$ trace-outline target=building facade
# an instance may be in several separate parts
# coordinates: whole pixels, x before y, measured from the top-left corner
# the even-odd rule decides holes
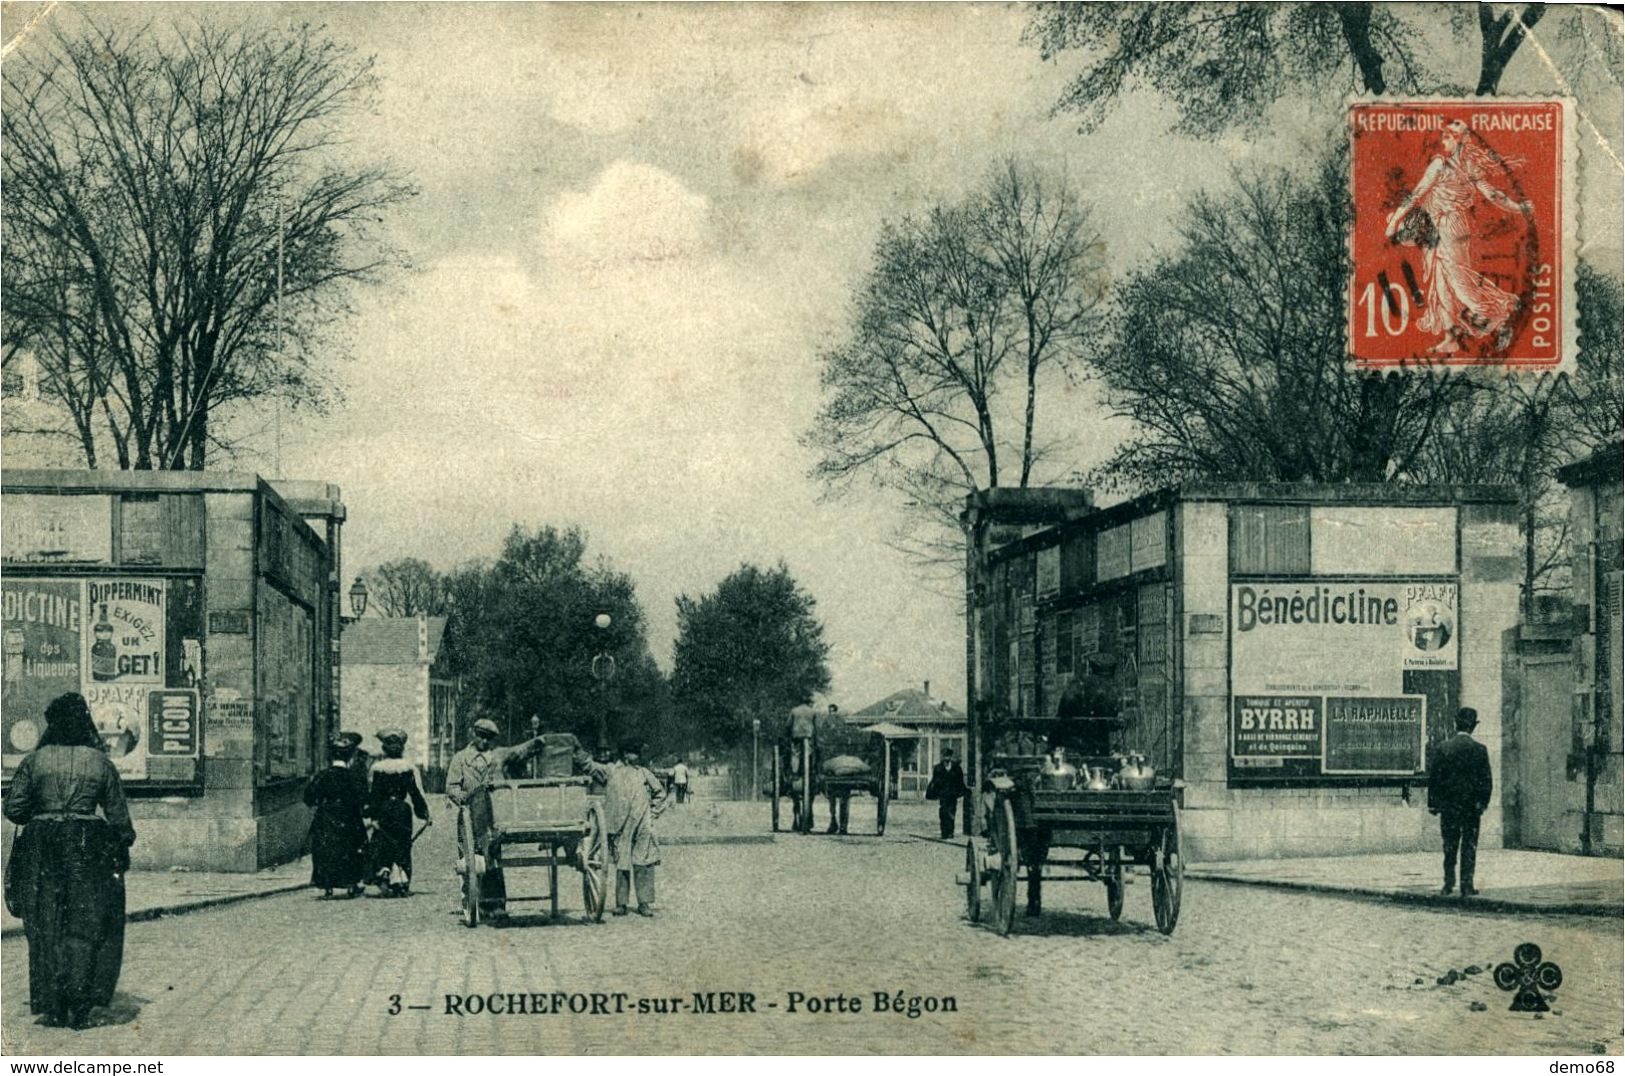
[[[362,734],[365,748],[376,755],[380,749],[375,733],[393,725],[409,733],[405,757],[419,767],[429,791],[443,791],[446,768],[455,749],[455,680],[447,668],[447,656],[442,646],[446,625],[445,617],[419,617],[403,618],[361,618],[344,625],[341,706],[344,728]]]
[[[934,766],[942,759],[944,748],[952,748],[962,762],[965,757],[965,713],[930,694],[930,684],[927,680],[921,689],[904,689],[857,711],[843,714],[844,721],[860,727],[883,723],[893,724],[913,735],[891,737],[895,771],[894,793],[898,799],[922,800]]]
[[[1450,733],[1458,706],[1474,706],[1500,777],[1502,708],[1501,639],[1517,618],[1521,558],[1515,493],[1495,488],[1207,484],[1164,491],[1106,509],[1060,504],[1041,514],[1014,504],[971,499],[970,735],[1004,717],[1051,717],[1066,685],[1094,659],[1114,681],[1124,727],[1117,747],[1144,753],[1159,772],[1183,782],[1183,830],[1191,856],[1204,860],[1432,849],[1437,827],[1423,808],[1428,747]],[[1483,840],[1493,846],[1501,840],[1502,810],[1497,802],[1483,818]]]
[[[308,778],[325,760],[326,740],[336,727],[339,536],[345,514],[336,486],[300,483],[289,498],[258,476],[158,471],[132,472],[9,470],[0,478],[4,571],[3,765],[7,777],[40,737],[46,703],[65,691],[84,693],[126,789],[139,839],[131,853],[136,866],[251,871],[301,855],[310,818],[301,797]]]

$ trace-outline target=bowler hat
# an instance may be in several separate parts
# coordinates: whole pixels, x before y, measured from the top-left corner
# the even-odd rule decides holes
[[[473,725],[473,731],[477,733],[484,733],[493,736],[499,735],[500,730],[495,722],[487,718],[482,718],[475,721]]]
[[[1463,731],[1469,731],[1476,727],[1479,719],[1476,710],[1470,707],[1463,707],[1458,710],[1455,721],[1456,729]]]

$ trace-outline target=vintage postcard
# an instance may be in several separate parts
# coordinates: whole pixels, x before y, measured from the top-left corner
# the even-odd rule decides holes
[[[1612,7],[1531,3],[651,4],[0,3],[0,437],[1,1049],[14,1072],[172,1074],[294,1062],[333,1070],[602,1063],[609,1055],[786,1057],[1076,1055],[1208,1068],[1215,1059],[1478,1056],[1555,1073],[1609,1073],[1625,1046],[1622,845],[1622,15]]]

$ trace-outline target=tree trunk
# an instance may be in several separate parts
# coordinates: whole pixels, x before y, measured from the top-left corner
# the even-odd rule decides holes
[[[1481,33],[1481,71],[1475,94],[1482,96],[1495,94],[1507,65],[1522,43],[1526,35],[1543,17],[1545,4],[1541,3],[1526,4],[1515,22],[1511,13],[1497,16],[1489,3],[1479,2],[1478,16]]]
[[[1347,45],[1360,73],[1362,82],[1367,92],[1377,95],[1386,92],[1386,82],[1383,71],[1384,62],[1370,37],[1371,3],[1346,3],[1338,6],[1338,16]]]

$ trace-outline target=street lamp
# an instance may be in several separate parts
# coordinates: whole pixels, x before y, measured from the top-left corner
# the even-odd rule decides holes
[[[363,616],[368,604],[369,591],[362,577],[358,577],[349,592],[349,596],[353,619],[358,619]]]
[[[602,749],[608,746],[607,723],[607,696],[608,682],[615,676],[616,666],[614,657],[604,649],[608,645],[607,632],[612,623],[612,618],[606,613],[599,613],[593,620],[600,633],[600,652],[592,658],[591,673],[598,686],[599,701],[598,712],[598,747]]]
[[[760,786],[758,765],[759,736],[761,728],[761,719],[757,717],[752,720],[753,730],[752,778],[752,793],[751,800],[754,801],[760,797]]]

